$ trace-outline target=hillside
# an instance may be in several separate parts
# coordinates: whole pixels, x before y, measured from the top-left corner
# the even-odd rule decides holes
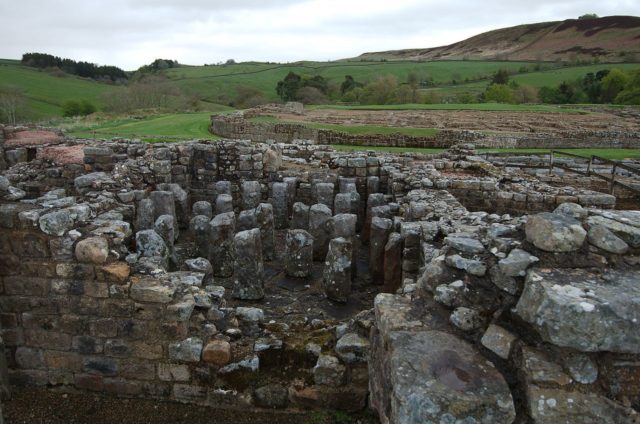
[[[55,76],[43,71],[23,66],[16,60],[9,60],[1,59],[0,64],[0,85],[7,85],[19,87],[24,91],[26,99],[25,109],[28,119],[37,120],[57,116],[61,116],[63,103],[69,100],[86,100],[99,107],[103,104],[101,100],[103,94],[115,89],[114,86],[66,74]]]
[[[561,60],[565,61],[586,60],[590,61],[597,59],[603,62],[640,62],[640,17],[628,16],[610,16],[596,19],[570,19],[562,21],[529,24],[500,29],[480,34],[465,40],[446,46],[422,49],[412,49],[365,53],[356,58],[362,60],[482,60],[498,59],[502,60],[547,61]]]

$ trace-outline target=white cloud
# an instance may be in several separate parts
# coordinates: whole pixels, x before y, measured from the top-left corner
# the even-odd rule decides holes
[[[585,13],[596,13],[601,16],[638,14],[637,0],[607,1],[594,7],[592,1],[580,0],[559,1],[553,0],[487,0],[483,1],[385,0],[271,0],[113,0],[109,1],[71,0],[56,2],[45,0],[23,0],[19,2],[0,2],[0,58],[19,58],[26,51],[45,52],[65,57],[134,69],[159,57],[175,59],[183,63],[197,64],[210,63],[228,59],[273,61],[328,60],[354,56],[364,52],[393,49],[433,47],[452,43],[487,30],[526,23],[573,18]]]

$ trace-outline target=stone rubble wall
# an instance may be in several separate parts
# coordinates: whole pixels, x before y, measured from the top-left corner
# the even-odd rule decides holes
[[[537,133],[501,134],[487,134],[477,131],[440,130],[432,137],[417,137],[400,134],[380,134],[356,135],[333,130],[311,128],[302,124],[291,123],[249,122],[250,117],[262,116],[260,111],[249,110],[249,111],[212,116],[210,130],[214,134],[233,139],[247,139],[258,142],[290,143],[297,139],[313,140],[317,144],[398,147],[425,148],[448,148],[461,143],[472,143],[493,148],[582,148],[586,147],[597,148],[636,148],[640,146],[640,134],[636,132],[614,131],[564,131],[557,134]]]
[[[121,140],[98,143],[85,142],[83,163],[57,165],[41,158],[12,166],[0,180],[0,334],[7,345],[11,384],[71,387],[82,390],[220,406],[361,409],[370,404],[384,422],[526,422],[631,422],[640,403],[640,350],[634,324],[639,309],[636,282],[640,273],[640,213],[613,210],[616,197],[575,187],[553,187],[525,174],[499,169],[477,156],[471,145],[459,145],[440,155],[339,153],[325,147],[300,143],[292,145],[231,141],[146,144]],[[338,223],[346,224],[351,213],[373,270],[380,275],[371,283],[380,289],[372,310],[364,310],[350,319],[328,323],[318,320],[285,323],[269,319],[267,308],[231,305],[233,297],[259,296],[261,261],[279,247],[268,233],[296,201],[306,204],[306,230],[325,242],[336,263],[348,261],[353,228],[330,241]],[[233,194],[226,206],[236,222],[230,233],[251,259],[251,266],[242,267],[243,291],[232,293],[211,277],[206,258],[172,268],[167,265],[179,255],[198,256],[176,242],[183,234],[204,252],[229,240],[208,239],[210,233],[196,229],[200,221],[212,226],[211,213],[221,195]],[[325,267],[324,285],[348,279],[349,265],[338,268]],[[162,220],[146,211],[145,207],[162,209]],[[333,294],[341,299],[347,283]]]
[[[632,282],[640,276],[639,248],[640,212],[609,212],[564,202],[554,212],[518,217],[467,211],[447,193],[420,189],[408,192],[401,205],[405,212],[403,225],[419,228],[421,250],[419,278],[404,278],[402,294],[379,294],[374,302],[376,322],[371,334],[370,386],[372,403],[383,423],[400,422],[413,423],[455,421],[510,423],[514,421],[532,423],[637,422],[640,399],[636,375],[640,365],[640,349],[633,325],[637,300],[624,301],[637,292]]]

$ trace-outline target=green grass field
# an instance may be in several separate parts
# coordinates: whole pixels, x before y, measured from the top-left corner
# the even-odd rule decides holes
[[[80,123],[68,127],[67,132],[75,137],[96,138],[112,138],[116,137],[137,138],[150,142],[187,140],[192,139],[218,139],[219,137],[208,132],[208,128],[211,112],[198,112],[200,113],[170,114],[152,116],[141,119],[132,119],[107,120],[88,125]],[[640,158],[640,149],[561,149],[567,152],[584,156],[597,155],[605,158],[619,160],[629,158]],[[397,153],[408,152],[415,152],[429,154],[442,153],[446,149],[432,148],[413,148],[333,145],[337,151],[384,151]],[[366,126],[350,126],[318,124],[324,128],[329,128],[356,134],[366,134],[390,132],[398,132],[399,128]],[[539,153],[546,153],[549,149],[479,149],[480,152]],[[426,128],[404,128],[409,135],[433,135],[438,130]],[[257,122],[272,122],[276,119],[270,117],[258,117],[250,120]]]
[[[344,125],[310,122],[288,121],[282,121],[270,116],[260,116],[251,118],[247,121],[256,123],[265,122],[274,122],[301,124],[307,127],[319,129],[325,129],[343,132],[350,134],[363,135],[386,134],[400,134],[418,137],[429,137],[437,134],[438,130],[434,128],[397,127],[385,126],[359,125]]]
[[[207,66],[175,68],[167,71],[167,75],[180,86],[190,89],[203,95],[210,101],[217,101],[221,96],[232,97],[238,86],[248,86],[256,88],[263,92],[267,98],[274,101],[278,100],[275,90],[277,82],[281,80],[291,71],[299,74],[320,75],[335,84],[340,84],[347,75],[352,75],[357,81],[364,82],[383,75],[393,75],[400,81],[406,81],[408,74],[413,72],[419,75],[427,75],[433,78],[434,83],[443,84],[451,81],[454,77],[462,80],[486,77],[501,68],[517,70],[522,66],[532,65],[525,62],[463,61],[450,62],[440,61],[423,63],[413,62],[303,62],[285,65],[257,63],[245,63],[230,65]]]
[[[560,149],[558,150],[577,155],[588,157],[594,155],[613,160],[634,159],[640,158],[640,149]],[[332,146],[339,151],[375,151],[397,153],[409,152],[413,153],[436,154],[444,152],[447,149],[439,148],[414,148],[392,147],[336,145]],[[499,153],[536,153],[538,154],[549,153],[550,149],[478,149],[480,153],[492,152]]]
[[[113,86],[69,75],[62,77],[53,76],[43,71],[38,71],[31,68],[21,66],[18,61],[0,60],[0,85],[8,85],[22,88],[26,96],[26,117],[33,121],[62,115],[61,105],[67,100],[87,100],[98,107],[102,105],[101,96],[117,88]]]
[[[197,139],[215,139],[219,138],[208,131],[211,113],[206,111],[198,113],[170,114],[154,116],[141,119],[131,119],[111,121],[88,126],[72,128],[68,133],[76,137],[95,138],[112,138],[116,137],[137,138],[147,141],[167,141]]]
[[[622,63],[618,64],[608,64],[588,65],[574,66],[548,70],[518,74],[510,76],[510,79],[522,85],[529,85],[538,88],[545,86],[556,86],[563,81],[571,81],[582,78],[589,72],[595,73],[604,69],[618,68],[626,71],[640,68],[640,64],[636,63]],[[443,95],[449,94],[449,95],[467,92],[477,94],[484,91],[488,83],[487,81],[464,83],[453,85],[445,85],[429,89],[420,90],[426,92],[433,91]]]
[[[433,91],[443,94],[453,94],[465,92],[479,93],[485,89],[487,80],[453,85],[449,84],[453,77],[461,81],[486,77],[501,68],[517,71],[522,67],[532,70],[535,64],[524,62],[474,61],[402,62],[357,62],[340,61],[336,62],[302,62],[290,64],[248,63],[211,66],[186,66],[167,70],[167,76],[187,93],[196,93],[204,99],[202,106],[207,109],[215,108],[215,103],[229,101],[240,86],[250,86],[262,91],[271,102],[278,100],[274,87],[289,71],[323,76],[333,84],[339,85],[346,75],[352,75],[357,81],[364,82],[382,75],[395,75],[399,81],[406,81],[407,75],[412,72],[422,76],[430,76],[437,86],[423,91]],[[119,89],[114,86],[68,75],[62,77],[22,66],[18,60],[0,59],[0,85],[14,85],[22,88],[26,95],[26,119],[36,121],[61,115],[61,105],[68,100],[87,100],[100,108],[102,96]],[[544,71],[519,73],[510,78],[520,83],[539,87],[545,85],[558,85],[561,81],[579,78],[588,72],[594,72],[615,66],[626,70],[638,68],[640,64],[594,65],[566,67]],[[445,104],[423,105],[399,105],[342,107],[356,109],[415,109],[521,111],[542,111],[546,112],[563,111],[567,109],[549,105],[510,105],[493,103],[463,105]]]

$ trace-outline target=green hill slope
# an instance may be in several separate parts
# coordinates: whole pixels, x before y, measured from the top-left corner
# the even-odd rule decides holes
[[[38,120],[62,115],[61,105],[66,101],[84,99],[100,107],[101,105],[101,95],[117,88],[116,87],[101,83],[68,75],[61,77],[53,76],[46,72],[22,66],[19,61],[2,59],[0,63],[0,85],[16,86],[24,90],[26,96],[25,117],[30,120]]]
[[[290,71],[300,74],[320,75],[331,82],[339,85],[347,75],[353,76],[356,81],[365,82],[383,75],[394,75],[400,83],[406,81],[408,75],[412,72],[425,77],[431,77],[436,85],[449,83],[454,79],[460,81],[486,78],[500,68],[515,70],[530,64],[526,62],[483,61],[473,62],[466,61],[412,62],[302,62],[283,65],[259,63],[245,63],[230,65],[186,67],[167,70],[167,75],[181,87],[191,90],[203,96],[209,101],[222,102],[234,96],[238,88],[242,86],[253,87],[263,92],[266,98],[274,101],[278,99],[275,90],[277,82],[285,77]]]
[[[640,17],[632,16],[609,16],[595,19],[569,19],[562,21],[528,24],[489,31],[450,45],[423,49],[410,49],[365,53],[355,59],[373,60],[449,60],[456,59],[485,60],[490,59],[568,61],[578,59],[592,60],[596,57],[602,61],[615,62],[636,61],[640,60]]]

